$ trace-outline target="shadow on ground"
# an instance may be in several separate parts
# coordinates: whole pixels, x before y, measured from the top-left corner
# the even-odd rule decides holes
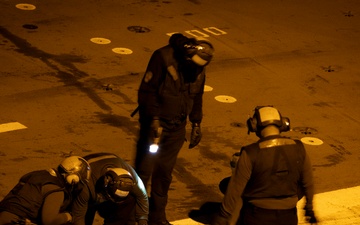
[[[210,224],[210,223],[216,212],[218,212],[219,209],[221,204],[220,202],[206,202],[197,210],[193,210],[189,212],[189,218],[191,218],[193,220],[203,224]]]

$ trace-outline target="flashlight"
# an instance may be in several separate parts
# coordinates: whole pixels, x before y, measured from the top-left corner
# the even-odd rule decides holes
[[[149,150],[150,153],[156,153],[158,151],[159,147],[160,138],[162,133],[162,127],[159,127],[156,133],[152,144],[150,145]]]
[[[154,139],[154,143],[150,145],[149,150],[150,153],[156,153],[157,152],[159,147],[158,143],[157,142],[156,144]],[[158,139],[157,137],[156,139]]]

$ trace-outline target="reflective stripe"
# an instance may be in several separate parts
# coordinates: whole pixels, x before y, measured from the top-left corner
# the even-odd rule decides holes
[[[272,139],[263,141],[259,143],[259,147],[262,148],[269,148],[277,146],[288,145],[292,145],[297,143],[294,140],[285,138],[275,138],[277,139]]]
[[[105,159],[115,158],[119,158],[117,156],[113,155],[103,155],[105,156],[101,156],[94,158],[90,158],[92,159],[87,160],[89,164],[92,163]]]

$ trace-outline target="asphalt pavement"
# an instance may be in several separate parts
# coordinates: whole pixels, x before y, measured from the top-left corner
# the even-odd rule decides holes
[[[55,167],[65,156],[86,154],[105,151],[115,153],[131,164],[134,160],[135,145],[138,132],[138,116],[129,116],[137,106],[137,89],[152,52],[166,44],[172,32],[180,32],[190,37],[207,38],[215,47],[215,57],[207,69],[206,91],[204,95],[204,116],[202,124],[203,139],[198,146],[190,150],[186,141],[180,152],[169,193],[167,212],[168,219],[176,224],[196,224],[196,218],[201,222],[201,216],[194,218],[205,208],[210,212],[220,204],[222,196],[218,186],[220,181],[231,174],[229,162],[232,155],[245,145],[257,140],[254,134],[248,135],[245,123],[257,105],[274,105],[283,115],[290,118],[292,130],[283,135],[303,140],[313,165],[316,193],[315,206],[321,224],[359,224],[360,142],[357,134],[360,129],[360,75],[358,67],[360,63],[360,5],[358,0],[301,0],[246,0],[242,1],[234,0],[223,1],[213,0],[166,1],[148,0],[49,0],[45,1],[33,0],[22,1],[12,0],[1,0],[0,5],[0,172],[0,198],[4,197],[23,174],[31,170]],[[300,213],[300,225],[303,220]]]

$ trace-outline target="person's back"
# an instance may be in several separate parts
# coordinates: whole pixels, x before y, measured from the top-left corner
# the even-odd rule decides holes
[[[219,214],[215,219],[212,224],[217,225],[227,224],[231,220],[243,225],[295,225],[298,223],[296,206],[299,199],[299,192],[305,192],[306,202],[305,210],[307,215],[311,215],[310,221],[316,221],[312,208],[312,203],[314,192],[311,164],[303,145],[300,141],[280,136],[281,132],[290,130],[290,122],[288,118],[281,116],[277,109],[270,106],[256,107],[254,116],[246,122],[250,132],[255,132],[260,139],[258,142],[242,147],[233,175],[230,179],[221,207]]]
[[[247,184],[242,197],[248,201],[255,199],[265,198],[267,199],[272,198],[275,200],[292,197],[297,201],[298,184],[301,177],[306,154],[302,142],[279,136],[272,136],[268,138],[263,138],[257,143],[245,147],[241,150],[246,152],[253,164],[251,176]],[[271,208],[270,204],[267,208]]]

